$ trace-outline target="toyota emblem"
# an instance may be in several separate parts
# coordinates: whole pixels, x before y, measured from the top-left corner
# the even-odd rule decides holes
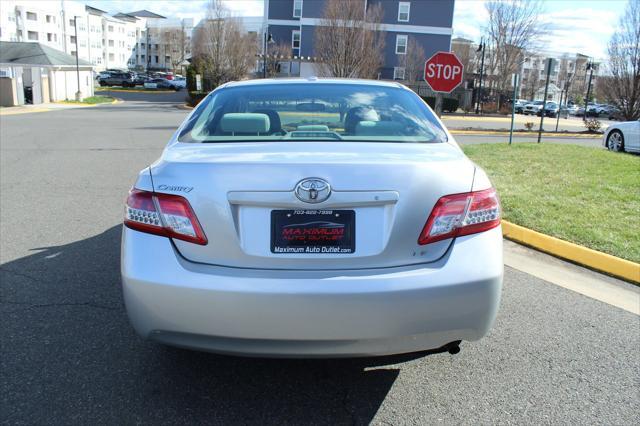
[[[322,179],[318,178],[308,178],[299,182],[296,186],[294,191],[297,198],[303,202],[312,203],[319,203],[325,201],[330,196],[331,190],[329,183]]]

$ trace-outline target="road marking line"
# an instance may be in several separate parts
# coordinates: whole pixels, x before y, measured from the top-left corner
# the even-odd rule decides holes
[[[640,288],[613,278],[602,276],[596,272],[569,263],[510,241],[505,240],[504,261],[506,265],[548,282],[635,314],[640,316]]]

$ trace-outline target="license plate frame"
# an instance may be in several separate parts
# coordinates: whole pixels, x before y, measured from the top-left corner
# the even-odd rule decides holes
[[[286,210],[271,210],[271,232],[270,249],[273,254],[354,254],[356,249],[355,245],[356,215],[354,210],[304,209],[290,209]]]

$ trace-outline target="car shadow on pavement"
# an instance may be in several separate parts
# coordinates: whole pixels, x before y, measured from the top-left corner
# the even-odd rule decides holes
[[[140,339],[128,323],[122,300],[119,270],[120,226],[114,226],[101,234],[65,245],[33,249],[35,253],[0,265],[1,290],[0,309],[3,324],[0,331],[3,378],[1,388],[3,397],[1,422],[48,423],[208,423],[225,424],[248,423],[332,423],[367,424],[372,420],[398,376],[400,367],[394,364],[420,358],[433,352],[381,358],[334,360],[292,360],[231,357],[166,347]]]

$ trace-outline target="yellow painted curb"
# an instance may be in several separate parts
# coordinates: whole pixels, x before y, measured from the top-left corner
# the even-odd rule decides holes
[[[508,136],[510,132],[483,131],[479,130],[450,130],[450,133],[454,135],[458,134],[463,135],[476,135],[499,136]],[[603,138],[601,134],[568,133],[552,132],[547,133],[543,132],[543,137],[555,137],[586,138],[593,138],[598,139]],[[537,131],[533,131],[531,132],[514,132],[513,135],[515,137],[520,137],[524,136],[537,137]]]
[[[639,284],[640,284],[640,264],[597,251],[537,232],[506,221],[502,221],[503,236],[509,239],[526,245],[547,253],[608,274],[620,278]]]
[[[14,111],[6,110],[5,108],[1,108],[0,111],[0,116],[6,116],[23,114],[34,113],[46,112],[52,110],[48,108],[37,108],[27,109],[29,110],[22,109]],[[7,107],[10,108],[12,107]]]

